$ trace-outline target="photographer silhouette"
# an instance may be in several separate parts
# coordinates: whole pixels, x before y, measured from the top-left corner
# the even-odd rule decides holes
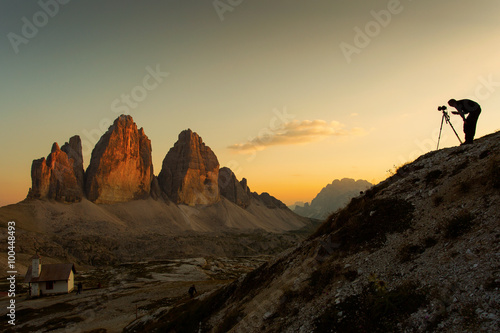
[[[449,105],[457,109],[457,111],[453,111],[450,113],[460,115],[464,121],[464,125],[465,141],[463,144],[472,144],[474,137],[478,118],[481,112],[480,104],[468,99],[464,99],[460,100],[450,99],[448,102]],[[467,118],[464,116],[468,114]]]

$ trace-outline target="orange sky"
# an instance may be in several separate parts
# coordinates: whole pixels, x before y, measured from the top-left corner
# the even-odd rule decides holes
[[[346,2],[320,1],[246,1],[225,12],[216,9],[211,2],[111,1],[68,2],[44,22],[33,23],[33,18],[44,18],[39,4],[7,0],[0,3],[1,40],[0,81],[1,119],[0,126],[1,174],[0,205],[15,203],[25,197],[30,186],[31,160],[47,156],[54,141],[63,144],[73,135],[80,135],[84,145],[84,162],[88,164],[92,147],[119,113],[129,113],[152,141],[155,174],[159,173],[162,160],[182,130],[189,128],[198,133],[217,155],[221,166],[229,166],[239,179],[245,176],[252,191],[266,191],[288,204],[298,201],[310,201],[328,183],[345,177],[376,182],[386,178],[388,170],[435,148],[441,119],[436,107],[451,98],[470,98],[480,103],[483,110],[478,122],[476,138],[500,129],[500,65],[498,61],[500,53],[500,4],[497,0],[465,1],[394,1]],[[448,126],[444,126],[441,147],[457,145],[458,141]],[[453,115],[453,124],[463,138],[462,121]],[[31,33],[26,22],[39,25]]]

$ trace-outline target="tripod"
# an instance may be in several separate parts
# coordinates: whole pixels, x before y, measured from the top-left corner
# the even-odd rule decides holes
[[[446,112],[447,107],[445,106],[440,106],[437,110],[442,112],[442,118],[439,135],[438,139],[437,148],[435,149],[438,149],[443,125],[444,121],[450,125],[453,131],[457,137],[461,145],[462,143],[462,142],[459,136],[455,130],[451,122],[450,121],[450,117],[447,111]]]

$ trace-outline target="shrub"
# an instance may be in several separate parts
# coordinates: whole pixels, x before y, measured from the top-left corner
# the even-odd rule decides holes
[[[466,211],[463,211],[454,217],[446,223],[445,228],[445,238],[456,238],[470,231],[473,225],[474,216],[470,212]]]
[[[347,281],[352,282],[357,279],[358,275],[358,272],[354,270],[349,270],[344,273],[343,274]]]
[[[412,260],[416,258],[417,256],[425,251],[425,247],[418,245],[407,245],[402,247],[399,251],[399,256],[401,263],[407,262]]]
[[[478,331],[479,327],[478,326],[481,320],[479,316],[476,312],[477,307],[478,309],[478,304],[477,304],[473,302],[470,302],[463,305],[459,312],[464,326],[469,329],[473,331]]]
[[[279,305],[275,312],[269,319],[273,319],[277,317],[287,317],[296,315],[300,311],[295,305],[297,303],[292,301],[301,298],[301,293],[296,290],[291,290],[289,289],[284,291],[279,300]]]
[[[491,152],[488,148],[487,150],[481,152],[479,156],[479,159],[483,159],[489,156],[490,154],[491,156]]]
[[[442,171],[437,169],[437,170],[430,171],[426,176],[425,179],[426,183],[429,184],[433,183],[438,179],[442,177],[443,173]]]
[[[489,167],[489,174],[490,174],[489,178],[492,179],[492,184],[493,188],[498,189],[500,189],[500,164],[498,160],[494,161],[492,161]]]
[[[424,241],[424,247],[427,248],[433,247],[433,246],[437,244],[437,240],[431,237],[427,237]]]
[[[410,227],[413,216],[414,207],[405,200],[397,199],[376,199],[367,203],[360,209],[353,214],[348,212],[339,215],[335,222],[335,234],[332,235],[332,241],[340,243],[340,249],[348,251],[357,251],[363,248],[373,249],[382,245],[386,240],[386,235],[391,233],[402,232]]]
[[[470,161],[466,160],[457,166],[455,168],[452,173],[452,176],[456,175],[463,171],[469,164],[469,162]]]
[[[310,291],[314,294],[318,294],[322,292],[327,285],[331,284],[333,280],[337,277],[341,275],[342,268],[339,264],[331,265],[324,264],[317,269],[318,270],[313,271],[309,279],[309,287],[311,287]]]
[[[433,199],[433,203],[434,207],[438,207],[442,202],[443,204],[444,198],[441,196],[435,196]]]
[[[365,288],[360,294],[351,296],[338,304],[329,306],[315,321],[315,332],[326,332],[330,331],[339,332],[389,332],[396,331],[398,323],[427,303],[427,299],[426,294],[423,290],[419,290],[417,284],[409,282],[389,291],[384,288],[376,288],[373,283]]]
[[[470,192],[471,187],[471,183],[469,182],[461,182],[459,186],[459,192],[462,194],[466,194]]]
[[[386,188],[390,185],[390,182],[386,181],[376,185],[365,191],[365,196],[370,199],[372,198],[377,194]]]
[[[484,285],[485,290],[490,291],[495,291],[499,289],[500,289],[500,279],[495,279],[495,277],[494,276],[490,276],[486,281]]]
[[[373,198],[375,193],[385,186],[381,186],[377,189],[373,188],[367,191],[364,196],[355,198],[343,209],[331,215],[328,219],[309,239],[310,240],[329,233],[331,243],[339,244],[338,249],[341,251],[357,251],[363,248],[372,249],[379,247],[385,242],[387,234],[398,232],[402,232],[410,228],[413,217],[414,206],[406,200],[390,198],[378,199]]]

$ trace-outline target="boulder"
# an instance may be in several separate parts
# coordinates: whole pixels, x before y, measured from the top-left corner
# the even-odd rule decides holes
[[[158,181],[161,189],[168,197],[172,201],[177,204],[195,205],[198,204],[211,204],[220,201],[218,182],[219,172],[219,163],[216,156],[210,148],[206,146],[198,134],[189,129],[181,132],[178,137],[178,141],[174,145],[169,151],[163,160],[162,169],[158,177]]]
[[[114,122],[100,139],[93,150],[89,166],[86,173],[86,182],[85,187],[87,198],[96,203],[114,203],[147,198],[150,194],[150,188],[153,177],[152,153],[151,144],[143,129],[138,129],[131,116],[121,115]]]

